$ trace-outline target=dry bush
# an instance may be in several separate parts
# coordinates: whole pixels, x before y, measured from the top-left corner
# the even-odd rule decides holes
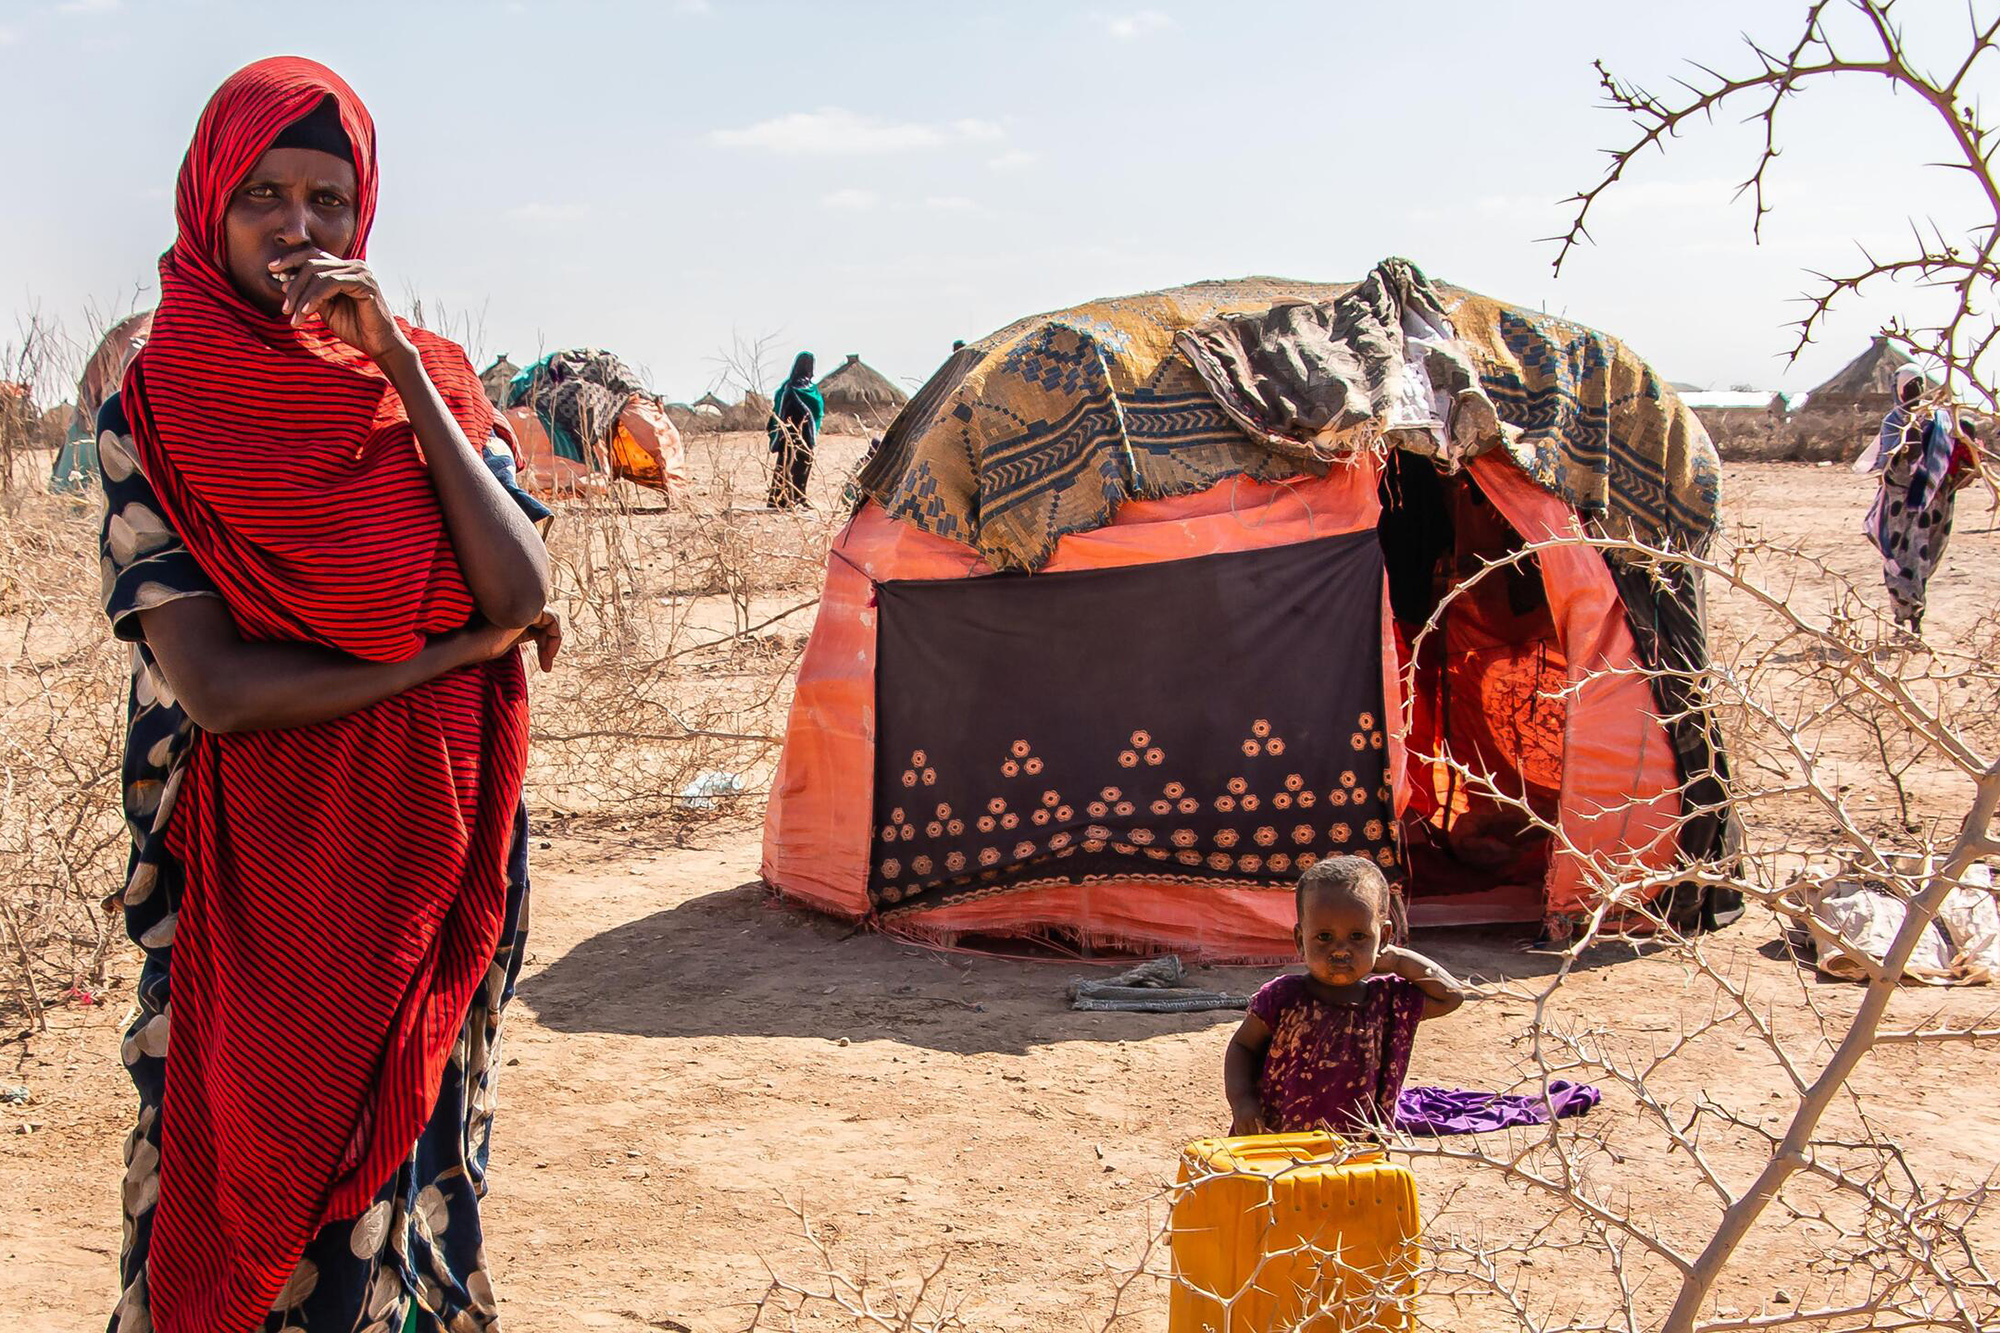
[[[2000,625],[1990,610],[1955,649],[1932,649],[1897,636],[1862,593],[1802,554],[1745,542],[1709,559],[1583,536],[1575,539],[1645,569],[1691,571],[1747,613],[1694,679],[1733,747],[1729,802],[1750,836],[1739,852],[1651,871],[1627,858],[1586,860],[1597,906],[1547,978],[1504,988],[1533,1015],[1520,1041],[1520,1085],[1541,1090],[1557,1077],[1607,1084],[1632,1110],[1483,1138],[1396,1145],[1505,1180],[1520,1204],[1502,1219],[1445,1206],[1427,1231],[1427,1292],[1452,1301],[1451,1314],[1535,1329],[1952,1329],[1972,1333],[2000,1322],[2000,1286],[1987,1262],[1993,1178],[1954,1179],[1924,1144],[1902,1142],[1885,1129],[1878,1102],[1905,1089],[1855,1081],[1861,1061],[1884,1046],[1914,1047],[1939,1066],[1956,1045],[2000,1038],[1994,1018],[1889,1017],[1913,954],[1954,894],[1994,894],[1967,879],[1975,862],[2000,853],[2000,677],[1989,664]],[[1602,73],[1606,95],[1639,129],[1597,186],[1583,193],[1562,253],[1582,239],[1593,206],[1639,155],[1727,107],[1747,102],[1766,139],[1745,188],[1762,220],[1766,174],[1778,153],[1777,114],[1787,99],[1834,77],[1872,76],[1934,109],[1948,141],[1944,160],[1979,180],[1993,217],[1959,233],[1913,226],[1911,250],[1823,280],[1798,331],[1803,347],[1837,299],[1867,283],[1915,279],[1955,292],[1958,308],[1931,327],[1887,329],[1937,358],[1959,394],[1989,404],[2000,199],[1990,165],[1994,139],[1971,96],[2000,24],[1968,12],[1969,38],[1937,77],[1911,56],[1889,0],[1819,0],[1790,49],[1752,48],[1752,68],[1735,78],[1705,68],[1666,99]],[[1798,935],[1815,936],[1862,958],[1860,988],[1818,988],[1804,975],[1760,983],[1701,937],[1682,934],[1652,906],[1651,895],[1678,882],[1736,890]],[[1610,938],[1634,942],[1679,965],[1682,1021],[1668,1031],[1632,1031],[1573,1002],[1567,983],[1591,947]],[[1821,890],[1861,881],[1897,902],[1903,915],[1890,943],[1871,954],[1821,908]],[[1708,1076],[1722,1042],[1764,1061],[1763,1079],[1715,1087]],[[1574,853],[1560,831],[1483,774],[1445,757],[1465,779]],[[1724,1301],[1735,1278],[1776,1269],[1794,1277],[1753,1311]],[[1534,545],[1475,576],[1534,557]]]
[[[0,402],[0,1023],[39,1022],[47,1005],[66,995],[94,1001],[105,976],[107,953],[118,937],[117,923],[98,906],[121,877],[126,848],[120,792],[127,652],[109,639],[98,598],[98,506],[93,500],[49,495],[45,486],[53,445],[31,400],[54,401],[71,381],[84,349],[56,323],[35,312],[23,320],[18,338],[0,349],[0,380],[28,386],[30,396]]]
[[[0,1021],[40,1020],[44,1007],[59,995],[93,998],[104,977],[107,952],[121,935],[117,921],[98,906],[121,880],[127,845],[119,795],[129,651],[109,639],[98,598],[97,552],[99,516],[94,502],[22,490],[0,501],[0,720],[0,944]]]
[[[530,774],[531,807],[569,820],[628,828],[642,822],[682,842],[704,823],[749,817],[760,811],[789,710],[792,676],[805,643],[836,516],[815,510],[775,512],[760,509],[767,464],[760,437],[710,436],[689,442],[691,468],[703,484],[682,502],[665,507],[655,495],[623,486],[562,505],[551,543],[557,571],[557,607],[566,624],[563,665],[538,681]]]
[[[1696,411],[1724,460],[1752,462],[1846,462],[1855,457],[1880,429],[1880,418],[1857,410],[1815,411],[1809,407],[1785,418],[1765,409],[1700,409]]]

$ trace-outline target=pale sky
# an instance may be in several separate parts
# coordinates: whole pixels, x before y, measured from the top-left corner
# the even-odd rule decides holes
[[[1788,44],[1805,0],[1437,0],[1433,3],[985,4],[667,0],[660,3],[346,1],[307,8],[234,0],[0,0],[0,123],[9,127],[0,233],[0,345],[14,340],[31,309],[71,327],[150,301],[158,253],[172,240],[172,182],[201,105],[230,70],[265,54],[307,54],[338,70],[372,107],[384,179],[371,257],[391,293],[421,293],[480,359],[592,344],[617,350],[669,397],[691,398],[710,385],[733,338],[777,334],[768,380],[803,346],[827,369],[853,351],[902,384],[920,384],[951,346],[1025,315],[1102,296],[1256,272],[1327,281],[1358,278],[1385,255],[1407,255],[1432,276],[1618,333],[1671,380],[1807,389],[1860,351],[1881,320],[1921,298],[1887,288],[1847,310],[1797,367],[1781,363],[1806,270],[1848,264],[1857,240],[1894,244],[1912,215],[1964,226],[1979,218],[1967,181],[1931,167],[1943,144],[1914,102],[1861,79],[1796,100],[1761,247],[1732,188],[1752,165],[1756,137],[1732,122],[1698,130],[1627,174],[1559,280],[1549,273],[1566,194],[1593,182],[1625,122],[1600,106],[1591,59],[1660,90],[1692,60],[1742,70],[1739,31]],[[1955,51],[1967,22],[1962,4],[1917,0],[1906,17],[1941,52]]]

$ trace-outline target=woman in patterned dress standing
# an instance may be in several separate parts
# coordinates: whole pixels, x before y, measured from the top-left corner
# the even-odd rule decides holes
[[[135,645],[124,782],[133,851],[121,903],[146,960],[123,1053],[141,1101],[125,1154],[123,1294],[110,1322],[114,1333],[248,1333],[252,1330],[485,1330],[496,1317],[479,1224],[499,1017],[517,976],[526,924],[525,677],[517,647],[533,644],[546,670],[558,648],[539,505],[513,485],[512,456],[461,348],[392,316],[364,256],[376,198],[374,124],[351,88],[315,62],[278,57],[239,70],[210,99],[182,166],[153,336],[98,419],[107,508],[103,545],[106,606],[116,634]]]

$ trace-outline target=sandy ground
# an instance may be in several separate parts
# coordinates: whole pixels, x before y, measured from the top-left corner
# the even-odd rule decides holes
[[[772,1269],[803,1281],[814,1267],[786,1201],[803,1204],[845,1269],[893,1276],[950,1256],[944,1280],[965,1297],[972,1329],[1094,1329],[1157,1220],[1157,1200],[1182,1143],[1225,1126],[1219,1074],[1231,1016],[1087,1015],[1066,1010],[1061,989],[1080,962],[927,952],[781,906],[756,881],[757,831],[743,827],[692,850],[559,838],[537,854],[531,959],[508,1025],[487,1232],[509,1329],[743,1329]],[[116,1041],[121,999],[97,1010],[57,1010],[48,1034],[0,1045],[0,1085],[26,1084],[32,1101],[0,1108],[0,1311],[24,1333],[97,1327],[115,1298],[119,1149],[132,1107]],[[1961,1047],[1940,1056],[1901,1046],[1871,1056],[1857,1078],[1867,1107],[1933,1177],[1984,1175],[2000,1137],[1995,1099],[1964,1090],[2000,1087],[2000,1050]],[[1731,518],[1830,553],[1839,570],[1867,581],[1870,553],[1850,536],[1867,495],[1842,469],[1747,464],[1729,470]],[[1697,1018],[1708,993],[1667,960],[1601,948],[1566,988],[1573,1011],[1623,1037],[1641,1041]],[[1777,1029],[1801,1039],[1815,1023],[1807,999],[1836,1015],[1856,1003],[1854,988],[1812,982],[1790,958],[1770,917],[1751,915],[1711,943],[1745,984],[1768,997]],[[1527,1006],[1495,998],[1425,1030],[1411,1080],[1488,1087],[1510,1078]],[[1705,1089],[1766,1117],[1778,1113],[1779,1074],[1759,1047],[1721,1033],[1662,1090],[1683,1098]],[[2000,541],[1982,501],[1967,493],[1957,540],[1934,586],[1934,635],[1977,612]],[[1534,980],[1552,965],[1515,930],[1425,932],[1417,943],[1463,975]],[[1426,1209],[1505,1224],[1525,1207],[1521,1193],[1455,1163],[1418,1164]],[[1760,1238],[1720,1297],[1748,1314],[1812,1281],[1790,1241]],[[1706,1215],[1682,1176],[1637,1158],[1616,1176],[1634,1206],[1677,1235]],[[1995,1003],[1990,990],[1903,993],[1896,1016],[1983,1014]],[[1129,1294],[1133,1328],[1162,1328],[1162,1293],[1145,1285]],[[1206,974],[1231,989],[1251,988],[1267,973],[1229,968]],[[1547,1260],[1543,1297],[1582,1279]],[[1595,1117],[1629,1117],[1631,1100],[1614,1089]]]

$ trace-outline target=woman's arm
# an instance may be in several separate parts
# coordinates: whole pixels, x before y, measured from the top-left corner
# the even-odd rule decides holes
[[[1225,1091],[1232,1115],[1231,1136],[1253,1135],[1268,1132],[1256,1086],[1272,1033],[1268,1024],[1255,1014],[1247,1014],[1227,1047],[1224,1068]]]
[[[544,611],[552,588],[546,547],[521,509],[506,492],[447,409],[414,348],[405,342],[403,347],[376,360],[402,398],[430,472],[460,566],[482,616],[495,627],[527,627]]]
[[[1387,946],[1379,954],[1375,971],[1398,976],[1415,984],[1426,995],[1421,1019],[1428,1020],[1449,1014],[1461,1006],[1467,996],[1463,986],[1442,966],[1415,951],[1397,946]]]
[[[211,733],[230,733],[304,727],[346,716],[461,666],[494,659],[530,640],[536,644],[541,667],[547,671],[560,647],[560,629],[551,615],[526,628],[479,627],[435,637],[412,659],[390,663],[368,662],[313,645],[243,640],[223,601],[214,597],[184,597],[138,613],[142,630],[168,685],[194,724]]]
[[[544,612],[552,587],[547,551],[525,515],[506,493],[446,407],[414,347],[395,322],[372,271],[362,262],[341,260],[309,246],[271,264],[273,271],[286,278],[285,312],[296,327],[318,316],[335,336],[371,357],[401,397],[440,501],[453,547],[480,615],[497,628],[526,628]]]

